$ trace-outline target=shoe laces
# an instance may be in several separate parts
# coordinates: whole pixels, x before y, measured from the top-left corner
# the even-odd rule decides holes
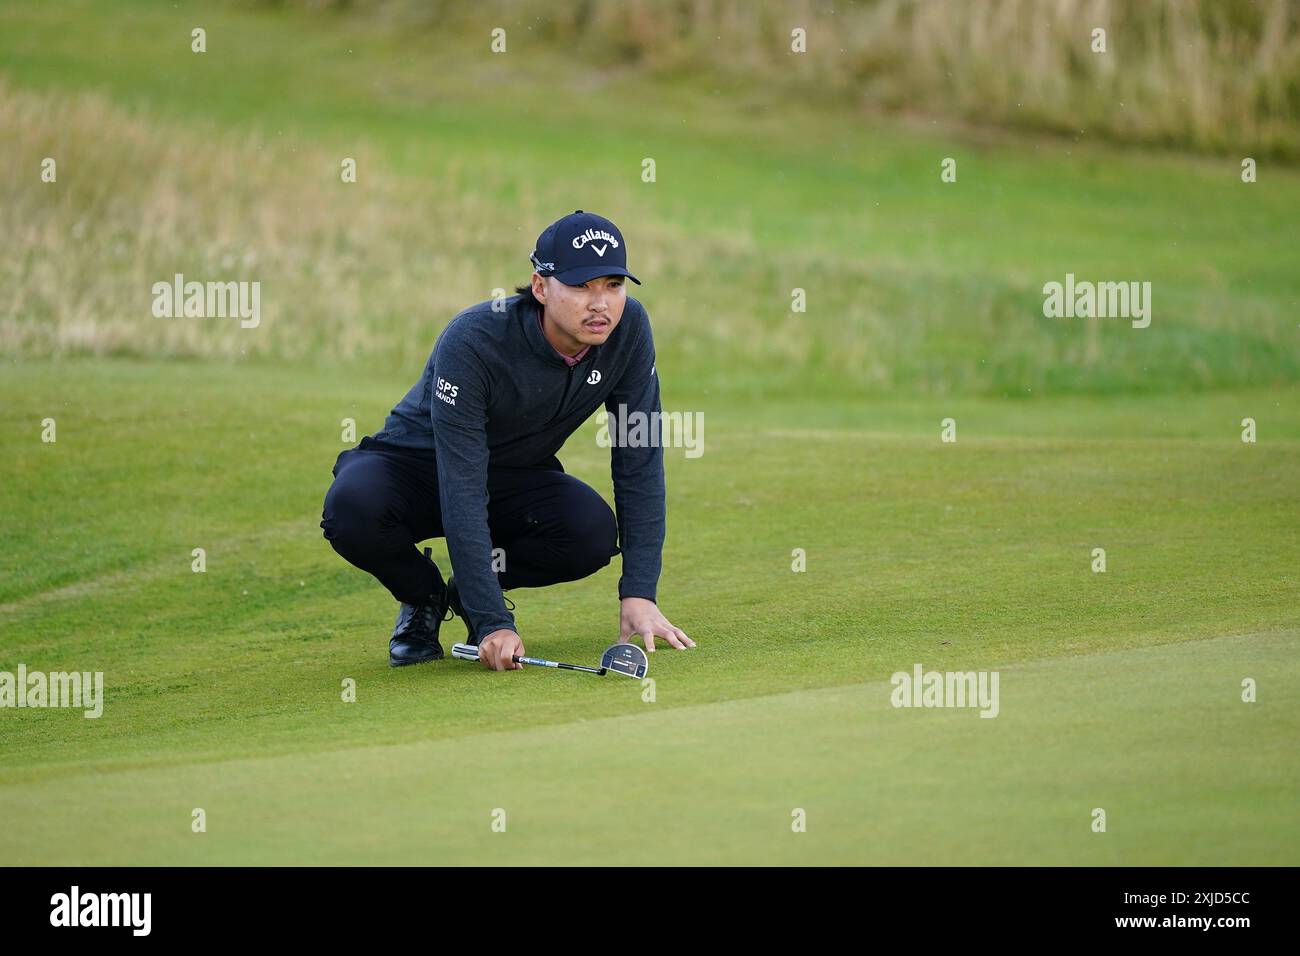
[[[439,620],[436,614],[436,606],[432,605],[422,605],[416,612],[422,623],[427,629],[433,629]]]

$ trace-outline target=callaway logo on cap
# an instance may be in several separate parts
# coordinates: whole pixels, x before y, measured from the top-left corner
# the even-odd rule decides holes
[[[563,217],[550,225],[540,235],[530,259],[537,272],[544,276],[553,276],[567,285],[578,285],[594,278],[613,275],[625,276],[638,284],[639,280],[627,270],[626,251],[622,235],[611,221],[598,215],[576,210],[574,214]]]

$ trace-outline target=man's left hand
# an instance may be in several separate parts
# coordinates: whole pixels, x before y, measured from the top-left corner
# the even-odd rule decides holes
[[[678,649],[695,648],[695,644],[684,632],[666,619],[654,602],[643,598],[629,597],[621,600],[619,643],[628,643],[634,635],[641,635],[647,653],[655,651],[654,641],[656,637],[661,637],[672,647]]]

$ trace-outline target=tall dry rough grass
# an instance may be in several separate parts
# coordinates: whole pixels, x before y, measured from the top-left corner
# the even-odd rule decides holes
[[[743,77],[747,83],[779,85],[807,96],[847,99],[870,111],[923,114],[969,122],[1212,151],[1300,157],[1300,4],[1292,0],[757,0],[480,0],[472,5],[449,0],[300,0],[300,6],[352,9],[402,28],[446,32],[481,30],[486,22],[512,28],[591,63],[631,65],[658,73],[719,72]],[[792,28],[806,29],[808,54],[791,53]],[[1097,27],[1107,30],[1107,53],[1091,52],[1091,32]]]
[[[466,303],[491,297],[492,264],[505,256],[519,261],[511,276],[528,274],[525,253],[501,248],[485,198],[493,192],[489,173],[462,170],[453,158],[414,184],[389,178],[382,162],[372,155],[356,154],[363,188],[340,182],[340,155],[250,133],[237,136],[215,127],[178,128],[122,109],[93,93],[69,96],[18,91],[0,84],[0,139],[24,144],[23,156],[58,156],[58,183],[34,185],[37,169],[28,168],[0,177],[0,228],[10,253],[0,257],[0,351],[18,354],[118,354],[344,360],[369,356],[404,362],[426,354],[442,324]],[[178,273],[197,281],[260,281],[263,319],[257,329],[241,329],[237,319],[155,318],[151,286]]]
[[[528,277],[527,255],[537,231],[570,205],[565,178],[515,181],[491,162],[468,165],[451,154],[423,159],[417,173],[392,171],[388,156],[357,153],[360,183],[340,183],[340,154],[323,145],[129,111],[95,94],[58,95],[14,90],[0,83],[0,164],[21,163],[0,171],[0,235],[7,237],[0,272],[0,354],[17,357],[78,354],[247,359],[314,364],[353,363],[406,380],[415,374],[446,321],[458,311]],[[1097,362],[1074,327],[1042,320],[1038,281],[1000,273],[971,277],[855,242],[791,243],[774,261],[743,210],[735,219],[696,229],[680,204],[662,206],[630,177],[625,186],[602,186],[603,201],[634,225],[636,270],[653,281],[635,293],[651,306],[661,367],[696,387],[795,393],[914,390],[1025,393],[1151,389],[1300,379],[1287,335],[1295,320],[1275,298],[1242,298],[1213,287],[1169,302],[1172,335],[1107,335],[1106,363]],[[198,281],[260,281],[263,319],[258,329],[243,329],[236,318],[159,318],[152,315],[153,285],[178,273]],[[790,311],[790,289],[816,289],[819,320]],[[59,182],[40,184],[33,156],[58,156]]]
[[[0,170],[0,234],[7,238],[0,262],[0,354],[55,356],[75,354],[270,359],[314,363],[353,362],[408,372],[423,362],[443,325],[459,310],[529,278],[527,255],[537,234],[569,200],[565,185],[532,184],[516,199],[502,200],[520,186],[489,167],[468,167],[451,154],[413,175],[393,174],[386,156],[351,152],[358,164],[358,184],[340,182],[340,154],[321,146],[199,124],[180,124],[122,108],[96,93],[58,94],[18,90],[0,81],[0,143],[22,144],[22,150],[0,149],[0,164],[23,162],[23,167]],[[726,262],[739,272],[752,256],[752,237],[723,230],[689,245],[629,187],[624,207],[637,222],[638,261],[646,272],[698,283],[709,264]],[[152,313],[154,282],[169,282],[177,272],[188,281],[261,282],[261,325],[245,330],[237,318],[157,318]],[[32,157],[58,157],[57,183],[41,183]],[[779,361],[782,343],[752,337],[754,357]],[[672,341],[673,315],[655,321]],[[724,339],[740,331],[720,323],[712,334]],[[696,335],[691,346],[707,352],[709,344]]]

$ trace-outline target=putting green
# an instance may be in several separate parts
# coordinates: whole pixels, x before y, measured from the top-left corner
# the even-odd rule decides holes
[[[493,675],[458,660],[394,671],[385,666],[392,598],[329,550],[315,523],[338,443],[332,422],[344,406],[373,421],[392,399],[386,382],[325,380],[311,371],[80,361],[16,366],[4,379],[8,479],[0,488],[13,563],[0,668],[104,670],[107,698],[99,720],[66,710],[4,710],[0,796],[0,850],[10,862],[474,862],[478,861],[1293,862],[1300,839],[1287,803],[1295,789],[1297,545],[1293,494],[1300,444],[1286,437],[1244,446],[1234,426],[1242,408],[1256,408],[1271,435],[1295,433],[1295,404],[1248,393],[1152,399],[1137,419],[1120,400],[920,400],[882,404],[700,403],[710,423],[703,457],[667,456],[670,522],[661,604],[701,647],[652,656],[653,704],[629,680],[540,671]],[[581,664],[613,640],[615,565],[580,583],[515,594],[528,651]],[[919,664],[938,671],[999,670],[1000,714],[890,707],[888,676]],[[608,463],[590,421],[560,454],[568,469],[608,493]],[[58,443],[46,446],[20,426],[51,406],[65,409]],[[222,405],[200,433],[176,427],[191,411]],[[939,442],[941,408],[963,423],[955,446]],[[601,832],[602,812],[618,813],[620,838]],[[1241,703],[1240,682],[1256,679],[1260,701]],[[191,571],[192,547],[206,547],[208,571]],[[1093,573],[1091,548],[1107,548],[1107,572]],[[1094,807],[1108,813],[1107,834],[1089,830]],[[192,809],[207,812],[207,833],[189,832]],[[789,831],[795,807],[807,811],[807,833]],[[506,833],[490,830],[493,809],[505,809]],[[806,550],[807,570],[792,571],[794,548]],[[347,678],[356,681],[356,703],[340,699]]]
[[[970,709],[894,709],[888,683],[877,681],[685,707],[666,706],[692,673],[714,667],[706,651],[656,681],[656,700],[620,717],[505,730],[461,727],[455,739],[112,773],[77,772],[0,789],[0,817],[24,824],[4,828],[0,850],[14,864],[323,864],[618,863],[1293,864],[1297,770],[1292,744],[1300,732],[1297,632],[1289,631],[1047,660],[1001,669],[999,716],[986,720]],[[595,689],[589,680],[568,679],[562,689],[576,715]],[[570,676],[533,672],[512,684],[519,691]],[[1258,702],[1241,701],[1241,679],[1257,681]],[[612,691],[639,700],[640,686],[627,679]],[[191,832],[191,811],[205,810],[207,832]],[[1096,807],[1106,812],[1106,832],[1091,829]],[[791,829],[797,809],[805,813],[805,831]]]

